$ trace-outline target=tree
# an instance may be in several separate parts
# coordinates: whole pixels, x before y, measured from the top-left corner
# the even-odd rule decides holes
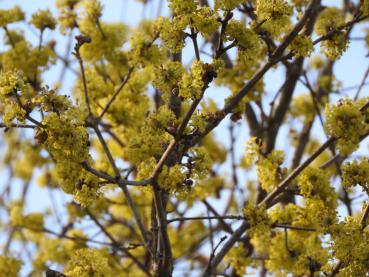
[[[168,0],[170,15],[142,21],[136,28],[122,23],[114,23],[102,21],[103,5],[97,0],[55,0],[57,15],[43,8],[28,18],[18,6],[0,11],[0,25],[4,31],[5,45],[0,55],[0,101],[3,172],[10,177],[2,186],[0,207],[2,212],[1,236],[4,240],[0,264],[0,276],[17,276],[21,273],[38,276],[159,276],[186,275],[182,269],[192,276],[241,276],[260,271],[261,276],[365,276],[369,271],[369,240],[368,221],[369,207],[365,201],[369,192],[369,159],[361,151],[355,152],[369,133],[369,97],[361,97],[369,69],[358,86],[344,90],[335,75],[335,65],[354,39],[369,44],[369,29],[361,30],[369,16],[369,0],[345,1],[336,6],[324,6],[321,0],[214,0]],[[49,192],[54,206],[44,211],[32,211],[32,202],[41,200],[28,197],[30,186]],[[59,54],[55,41],[46,41],[45,33],[68,37],[73,50],[67,49],[66,56]],[[284,73],[282,86],[270,95],[264,87],[272,70]],[[51,85],[45,73],[54,71],[61,62],[63,66],[59,85]],[[245,125],[249,136],[242,150],[236,144],[237,130]],[[39,43],[28,41],[21,21],[37,30]],[[63,83],[65,70],[74,74],[74,83],[65,93]],[[222,106],[217,101],[216,85],[229,93]],[[229,141],[215,137],[217,130],[230,137]],[[362,209],[357,209],[356,197],[361,197],[360,187],[366,197],[359,199]],[[63,204],[56,204],[53,195],[63,195]],[[191,55],[189,65],[182,54]],[[153,0],[142,3],[154,7]],[[279,148],[278,139],[286,144]],[[160,8],[165,1],[157,1]]]

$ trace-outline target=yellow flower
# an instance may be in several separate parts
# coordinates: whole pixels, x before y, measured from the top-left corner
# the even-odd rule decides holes
[[[47,28],[54,30],[57,24],[55,19],[51,13],[50,10],[46,9],[48,10],[40,10],[32,15],[32,18],[30,22],[33,25],[38,29],[42,31]]]
[[[0,275],[3,276],[11,277],[15,277],[19,276],[19,272],[21,268],[22,264],[22,262],[14,258],[8,256],[2,255],[0,255]]]
[[[112,271],[110,267],[106,252],[102,250],[94,249],[79,249],[74,252],[71,258],[66,267],[64,272],[67,276],[74,277],[93,277],[108,276],[112,276]]]

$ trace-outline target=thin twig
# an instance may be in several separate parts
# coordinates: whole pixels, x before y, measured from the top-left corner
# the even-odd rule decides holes
[[[99,116],[100,120],[102,119],[104,115],[108,110],[111,105],[115,100],[118,95],[124,87],[130,78],[131,74],[133,70],[133,68],[130,68],[128,71],[127,75],[116,90],[111,98],[104,108],[100,115]]]

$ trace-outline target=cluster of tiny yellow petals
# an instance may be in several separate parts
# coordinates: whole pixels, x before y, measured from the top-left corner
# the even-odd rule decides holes
[[[74,252],[64,271],[67,276],[74,277],[90,277],[111,276],[112,273],[106,253],[102,250],[94,249],[79,249]]]
[[[345,22],[341,11],[337,8],[333,7],[329,7],[322,11],[319,16],[316,23],[315,28],[315,32],[320,36],[324,36],[329,32],[343,26]],[[329,58],[333,60],[339,58],[346,49],[348,42],[345,34],[342,30],[333,35],[332,38],[323,41],[321,47],[322,52]]]
[[[191,155],[190,160],[187,165],[182,165],[178,164],[173,166],[164,166],[158,177],[158,183],[162,188],[171,193],[176,194],[179,196],[187,197],[193,183],[205,179],[208,175],[211,166],[211,162],[209,155],[203,147],[198,147],[191,149],[190,154]],[[157,163],[153,157],[139,164],[137,177],[140,179],[147,179],[151,176]],[[201,189],[197,192],[201,194]],[[189,184],[185,181],[191,182]]]
[[[270,33],[273,37],[278,36],[282,33],[286,31],[290,26],[290,17],[293,13],[292,7],[284,0],[277,0],[273,1],[267,0],[256,0],[256,10],[255,12],[258,17],[258,21],[263,22],[262,27]]]
[[[41,149],[42,149],[39,145],[33,144],[30,141],[26,140],[22,143],[21,147],[22,151],[23,149],[22,156],[18,158],[15,163],[14,175],[24,180],[29,181],[31,178],[35,168],[40,167],[46,163],[47,159],[43,157],[40,153]]]
[[[331,232],[333,242],[331,247],[335,254],[335,257],[341,261],[345,265],[342,269],[342,276],[365,276],[367,272],[367,258],[369,254],[369,234],[368,229],[363,229],[361,224],[358,218],[351,217],[347,217],[344,221],[332,227]]]
[[[364,158],[363,158],[359,160],[354,160],[351,162],[346,162],[342,167],[342,182],[344,187],[349,188],[358,185],[362,187],[365,192],[369,193],[369,163],[368,159]]]
[[[215,9],[221,9],[225,11],[229,11],[234,9],[238,7],[240,5],[244,3],[244,1],[242,0],[215,0],[215,6],[214,4]]]
[[[76,5],[82,0],[57,0],[55,4],[59,11],[58,20],[58,24],[59,22],[61,32],[64,33],[66,30],[70,30],[77,26],[77,15],[75,9]]]
[[[231,20],[228,24],[226,31],[226,39],[229,41],[233,41],[243,50],[243,54],[248,54],[248,57],[253,57],[258,50],[260,46],[259,39],[257,35],[254,31],[249,28],[247,28],[245,23],[237,20]]]
[[[306,57],[310,56],[310,55],[313,50],[313,45],[312,38],[309,36],[303,35],[299,35],[295,37],[295,38],[289,46],[289,49],[294,51],[296,57]]]
[[[76,115],[79,111],[71,108],[66,114],[58,115],[55,111],[46,115],[42,123],[45,127],[43,131],[39,132],[46,132],[46,139],[44,142],[47,149],[57,161],[70,161],[80,163],[86,160],[88,156],[88,151],[87,147],[88,135],[86,130],[83,126],[83,122]]]
[[[204,83],[203,76],[205,72],[205,70],[206,64],[205,64],[200,61],[194,61],[192,64],[190,71],[190,74],[184,74],[181,81],[180,82],[179,96],[183,97],[185,99],[189,99],[193,98],[195,99],[200,97],[202,92],[204,88]]]
[[[272,152],[265,156],[262,153],[261,145],[257,141],[257,137],[252,137],[247,141],[246,146],[246,152],[244,162],[244,166],[249,169],[256,161],[257,168],[257,172],[258,178],[263,189],[269,192],[273,190],[284,177],[286,174],[286,168],[282,168],[281,166],[284,160],[284,152],[279,150],[273,150]]]
[[[24,20],[25,16],[23,12],[18,5],[12,8],[7,10],[0,9],[0,27],[5,27],[9,24],[20,21]]]
[[[197,2],[194,0],[169,0],[169,7],[173,12],[176,16],[177,15],[189,14],[195,11],[197,6]]]
[[[13,71],[4,71],[6,72],[1,72],[0,77],[0,99],[3,100],[5,96],[6,97],[18,90],[23,88],[24,84],[24,82],[19,72]]]
[[[91,42],[86,44],[81,47],[81,54],[84,60],[91,61],[97,61],[105,58],[113,61],[115,52],[122,47],[123,43],[127,41],[127,27],[121,23],[108,23],[99,21],[99,17],[101,14],[101,6],[98,1],[91,1],[93,0],[84,2],[85,16],[77,22],[81,32],[90,38]]]
[[[327,105],[325,110],[326,122],[326,129],[329,135],[334,136],[337,140],[337,146],[340,151],[343,155],[350,154],[358,148],[358,144],[360,140],[360,137],[368,128],[363,115],[358,104],[354,102],[347,98],[341,100],[335,105]]]
[[[325,8],[319,15],[318,19],[315,26],[315,32],[320,36],[327,34],[328,32],[333,30],[343,25],[344,24],[344,20],[342,16],[342,12],[337,8],[333,7],[328,7],[330,8]]]
[[[244,276],[244,275],[246,271],[246,267],[250,265],[252,261],[248,252],[249,252],[249,250],[242,243],[237,246],[232,247],[232,249],[227,254],[226,259],[239,276]]]
[[[266,268],[277,276],[300,275],[306,275],[311,273],[309,272],[319,271],[322,265],[326,263],[328,259],[328,251],[321,246],[322,240],[315,234],[304,233],[293,231],[289,231],[285,230],[284,232],[279,232],[272,238],[269,249],[269,258],[266,262]]]
[[[0,99],[2,103],[0,105],[0,114],[2,114],[2,122],[8,126],[12,124],[14,119],[15,119],[21,122],[25,122],[26,110],[20,106],[19,102],[15,96],[23,92],[25,95],[29,90],[28,85],[24,82],[22,77],[19,72],[11,71],[5,71],[0,74]]]
[[[257,171],[259,180],[263,188],[267,191],[272,191],[284,177],[287,173],[285,168],[281,168],[281,164],[283,163],[284,159],[284,152],[279,150],[273,150],[267,157],[259,156],[257,163]]]
[[[33,231],[42,231],[44,226],[44,215],[41,213],[30,213],[26,215],[23,214],[23,209],[21,204],[17,203],[13,203],[10,210],[10,221],[13,227],[14,226],[18,226],[23,227],[29,229]]]
[[[325,206],[335,209],[337,205],[337,196],[333,189],[330,185],[328,176],[325,171],[317,168],[308,167],[299,175],[298,179],[298,183],[300,190],[301,194],[306,198],[321,200],[324,202]]]
[[[34,47],[31,43],[27,41],[25,37],[21,32],[15,31],[11,31],[7,42],[11,47],[6,51],[2,52],[0,59],[2,65],[2,69],[5,71],[17,69],[15,70],[22,72],[23,78],[31,83],[39,83],[40,81],[42,71],[48,68],[49,65],[54,63],[56,57],[51,44],[43,45],[40,47]]]
[[[215,14],[213,10],[209,7],[199,7],[191,16],[191,22],[192,26],[194,26],[196,30],[202,34],[203,36],[207,36],[213,34],[218,28],[220,26],[220,22],[218,20],[217,14]]]
[[[335,60],[341,57],[343,53],[348,47],[348,42],[349,42],[346,38],[346,34],[342,33],[338,34],[335,34],[332,38],[331,40],[326,40],[322,42],[321,47],[322,52],[331,60]]]
[[[293,98],[290,112],[293,117],[296,118],[300,119],[301,118],[304,123],[306,123],[310,122],[314,119],[315,113],[315,108],[312,97],[311,95],[307,93],[303,93],[303,94],[298,95]]]
[[[85,11],[88,16],[94,19],[101,17],[102,13],[102,9],[103,9],[102,5],[99,0],[86,0],[82,2]]]
[[[157,66],[154,70],[155,77],[153,81],[154,86],[160,90],[163,94],[164,100],[168,100],[168,94],[172,92],[173,88],[178,87],[178,84],[182,78],[183,75],[185,71],[181,63],[177,62],[170,62]]]
[[[259,156],[261,150],[261,146],[262,145],[258,144],[257,139],[256,137],[252,137],[246,141],[246,150],[244,164],[246,168],[250,168],[253,164],[254,161],[257,160],[258,155]]]
[[[90,161],[88,149],[88,135],[83,121],[85,116],[84,112],[75,108],[71,108],[63,114],[59,114],[55,112],[48,113],[42,122],[43,127],[36,130],[35,138],[39,143],[44,145],[47,150],[56,163],[55,170],[61,188],[66,192],[74,195],[76,201],[84,205],[89,205],[98,195],[98,178],[84,170],[81,163]]]
[[[181,193],[183,189],[187,189],[184,185],[184,181],[186,177],[186,172],[182,165],[176,165],[175,166],[168,168],[169,167],[164,167],[158,178],[158,182],[160,186],[168,191],[177,193]]]
[[[22,262],[19,260],[15,259],[15,258],[3,255],[0,255],[0,275],[3,276],[11,277],[15,277],[19,276],[19,272],[22,266]]]
[[[58,95],[55,90],[54,90],[47,87],[41,89],[41,92],[32,99],[32,103],[40,107],[41,110],[45,112],[57,112],[61,113],[64,112],[71,107],[71,102],[69,98],[65,95]]]
[[[123,154],[125,159],[136,165],[138,165],[143,162],[162,155],[170,141],[171,136],[164,130],[166,129],[176,127],[176,122],[175,117],[172,111],[165,106],[163,106],[156,112],[151,114],[147,117],[143,117],[143,121],[141,126],[138,126],[134,129],[127,130],[127,148]]]
[[[160,33],[160,37],[164,45],[170,52],[175,53],[179,53],[185,45],[185,37],[184,30],[189,23],[189,21],[187,17],[176,16],[171,20],[163,17],[159,17],[156,21],[156,27]]]
[[[148,65],[157,65],[161,63],[164,59],[164,53],[162,49],[157,46],[159,45],[154,44],[155,37],[147,37],[143,32],[136,31],[131,38],[130,61],[132,65],[140,65],[144,67]]]
[[[30,22],[33,25],[38,29],[42,31],[47,28],[53,30],[56,28],[56,24],[57,24],[55,19],[50,11],[51,10],[45,9],[47,10],[40,10],[33,14],[31,19]]]
[[[247,220],[250,225],[250,227],[249,232],[251,236],[262,234],[269,233],[270,229],[271,222],[266,210],[265,206],[259,207],[254,207],[256,206],[250,203],[243,210],[243,214]]]

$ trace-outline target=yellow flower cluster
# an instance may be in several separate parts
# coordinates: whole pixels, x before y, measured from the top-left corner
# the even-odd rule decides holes
[[[0,105],[0,114],[2,114],[2,122],[9,126],[12,124],[14,119],[15,119],[21,122],[25,122],[26,110],[22,108],[19,104],[17,97],[20,98],[19,93],[27,94],[30,89],[28,85],[24,82],[22,77],[19,72],[11,71],[5,71],[0,74],[0,101],[2,102]]]
[[[20,21],[24,20],[25,16],[23,12],[18,5],[12,8],[7,10],[0,9],[0,27],[5,27],[9,24]]]
[[[183,227],[178,230],[175,228],[168,228],[168,234],[172,245],[173,255],[174,258],[180,258],[184,253],[188,253],[193,246],[196,245],[196,241],[200,240],[206,233],[206,228],[203,223],[204,222],[198,221],[190,222],[183,223]]]
[[[188,25],[189,26],[194,29],[195,33],[201,33],[204,37],[209,36],[215,31],[217,30],[220,25],[217,13],[209,7],[201,6],[195,0],[187,0],[183,1],[179,0],[171,0],[169,6],[174,14],[173,18],[171,20],[161,17],[156,22],[156,27],[165,47],[172,53],[178,53],[184,47],[185,41],[185,35],[184,31]]]
[[[229,261],[229,262],[231,266],[236,272],[239,276],[244,276],[245,272],[246,272],[246,268],[252,264],[252,260],[248,252],[250,252],[246,248],[243,243],[240,243],[239,245],[232,247],[228,254],[227,252],[226,260]]]
[[[20,158],[15,162],[14,169],[14,175],[24,180],[29,181],[31,178],[35,169],[44,165],[47,159],[42,156],[40,152],[42,148],[38,145],[33,145],[30,140],[25,140],[21,145],[22,154]]]
[[[277,0],[273,1],[267,0],[256,0],[256,10],[255,12],[258,17],[258,21],[263,22],[262,27],[270,33],[272,37],[277,37],[281,34],[289,29],[291,24],[290,20],[290,16],[293,14],[293,10],[291,6],[284,0]]]
[[[180,89],[179,90],[179,95],[185,99],[196,99],[200,97],[204,88],[204,82],[203,78],[205,71],[206,73],[206,67],[209,65],[196,60],[196,61],[193,62],[190,70],[190,74],[184,74],[179,84]]]
[[[368,159],[363,158],[359,160],[355,160],[351,162],[346,162],[342,167],[342,182],[344,186],[344,187],[349,188],[357,185],[361,186],[363,190],[369,193],[369,163]]]
[[[0,275],[3,276],[11,277],[15,277],[19,276],[19,272],[22,266],[22,262],[21,261],[11,257],[3,255],[0,255]]]
[[[180,15],[189,14],[195,11],[197,6],[197,4],[195,0],[169,0],[169,7],[173,12],[176,15]]]
[[[295,37],[295,38],[289,46],[289,49],[293,51],[294,51],[296,57],[306,57],[310,56],[310,55],[313,50],[313,45],[312,38],[309,36],[303,35],[299,35]]]
[[[89,205],[98,195],[98,178],[84,170],[81,165],[82,162],[90,161],[88,150],[88,135],[84,125],[84,121],[85,114],[78,109],[72,108],[62,114],[58,114],[54,112],[47,114],[42,122],[44,128],[37,128],[35,138],[44,145],[56,163],[55,168],[56,174],[59,180],[59,184],[64,191],[75,196],[76,201],[84,205]]]
[[[36,213],[36,212],[25,215],[23,213],[23,209],[21,204],[19,203],[14,203],[11,205],[10,212],[10,221],[13,227],[14,226],[18,226],[26,228],[31,230],[32,231],[42,231],[44,227],[44,215],[41,213]]]
[[[247,141],[246,145],[246,149],[245,166],[248,168],[256,161],[258,177],[262,187],[268,192],[273,190],[283,178],[286,173],[286,169],[280,167],[284,160],[284,152],[279,150],[274,150],[266,156],[262,155],[261,150],[261,145],[258,144],[254,136]]]
[[[93,277],[108,276],[112,276],[112,271],[109,265],[108,254],[104,250],[92,249],[79,249],[74,252],[64,271],[67,276],[74,277]]]
[[[341,153],[341,154],[346,155],[351,153],[357,149],[360,137],[368,128],[367,123],[366,125],[364,115],[360,112],[360,107],[357,102],[354,102],[347,98],[343,98],[335,105],[327,105],[326,110],[325,108],[326,123],[325,127],[329,135],[334,136],[337,140],[337,146]]]
[[[344,221],[334,226],[331,231],[333,242],[332,249],[335,253],[335,257],[341,261],[344,265],[339,276],[365,276],[368,270],[367,261],[369,254],[369,233],[367,228],[363,230],[358,218],[351,217],[347,217]]]
[[[130,45],[131,43],[130,58],[130,63],[133,65],[139,65],[143,67],[150,65],[158,65],[164,61],[165,54],[163,50],[157,45],[153,44],[155,37],[145,35],[144,32],[136,31],[131,38]]]
[[[165,101],[169,101],[169,94],[172,92],[173,88],[178,87],[178,84],[182,78],[183,75],[185,71],[181,63],[177,62],[168,62],[159,66],[155,67],[154,72],[155,78],[153,79],[153,83],[155,87],[159,89],[163,94],[163,97]]]
[[[244,162],[244,166],[247,168],[250,168],[257,159],[260,154],[261,149],[261,145],[257,142],[257,138],[255,137],[251,137],[250,139],[246,141],[246,146],[245,148],[246,150]]]
[[[185,37],[184,30],[189,23],[186,17],[175,16],[172,20],[162,17],[158,18],[155,24],[160,34],[160,37],[163,43],[164,47],[166,47],[170,52],[175,53],[179,53],[185,45]]]
[[[55,90],[51,89],[50,90],[47,86],[43,88],[42,88],[40,93],[33,98],[32,101],[33,104],[40,107],[41,110],[45,112],[55,112],[64,113],[67,109],[71,107],[71,102],[69,98],[65,95],[58,95]]]
[[[272,238],[269,249],[269,258],[266,262],[266,268],[272,273],[276,274],[276,276],[300,275],[308,275],[312,272],[319,271],[322,265],[328,261],[328,250],[322,247],[322,241],[316,234],[307,232],[291,231],[279,232]]]
[[[293,98],[290,112],[292,117],[295,118],[301,119],[303,123],[307,123],[312,121],[314,119],[315,113],[315,109],[312,97],[311,95],[307,93],[303,93],[298,95]]]
[[[56,24],[57,24],[55,19],[50,11],[51,10],[45,9],[47,10],[40,10],[33,14],[31,19],[30,22],[33,25],[38,29],[42,31],[48,28],[52,30],[53,30],[56,28]]]
[[[267,210],[265,206],[260,207],[256,207],[256,206],[250,203],[243,210],[243,214],[247,220],[249,222],[250,226],[249,232],[251,236],[257,236],[262,234],[266,234],[270,232],[270,228],[271,224],[270,219],[267,213]]]
[[[84,9],[88,17],[89,17],[94,20],[95,20],[100,17],[101,17],[103,7],[99,0],[84,0],[86,1],[82,2]]]
[[[327,33],[340,27],[345,23],[344,19],[341,12],[338,8],[333,7],[329,7],[324,10],[319,16],[316,23],[315,28],[315,32],[320,36],[326,35]],[[347,48],[348,44],[345,33],[342,31],[333,35],[331,39],[323,41],[321,45],[322,52],[329,58],[333,60],[338,59]]]
[[[283,163],[284,159],[284,152],[280,150],[274,150],[264,158],[261,154],[258,158],[257,165],[257,172],[259,180],[261,184],[262,188],[269,192],[273,190],[284,177],[286,174],[287,168],[281,168],[281,164]]]
[[[330,185],[328,176],[325,171],[317,168],[308,167],[299,175],[298,180],[298,185],[300,189],[301,194],[306,199],[319,200],[323,201],[325,206],[334,209],[337,207],[337,196],[334,190]]]
[[[72,30],[73,28],[77,26],[77,13],[75,9],[77,5],[82,0],[57,0],[56,3],[56,7],[59,9],[58,22],[59,23],[61,32],[64,33],[68,30]]]
[[[260,42],[258,36],[254,31],[249,28],[247,28],[245,23],[237,20],[231,20],[228,24],[226,31],[226,40],[233,41],[239,46],[242,51],[243,55],[250,59],[255,58],[255,53],[259,52]]]
[[[52,49],[50,45],[45,45],[41,48],[32,46],[26,39],[22,33],[13,31],[9,33],[11,38],[12,39],[8,38],[8,43],[11,47],[6,51],[2,52],[0,59],[1,64],[4,71],[12,70],[16,69],[24,74],[24,79],[30,83],[34,85],[40,83],[40,75],[43,70],[47,69],[49,65],[55,63],[55,54]]]
[[[22,89],[25,85],[20,73],[15,71],[4,71],[6,72],[1,72],[0,77],[0,98],[3,102],[5,97],[7,97],[15,92]]]
[[[215,0],[215,4],[214,6],[216,10],[219,9],[221,9],[225,11],[229,11],[234,9],[238,7],[240,5],[244,3],[244,1],[242,0]]]
[[[201,33],[204,37],[212,35],[218,28],[220,25],[217,14],[209,7],[199,7],[191,16],[191,25],[196,28],[194,29]]]
[[[320,36],[324,35],[340,26],[344,25],[344,19],[342,16],[342,12],[337,8],[333,7],[329,7],[329,8],[324,9],[320,14],[316,23],[315,28],[315,32]]]
[[[64,114],[59,115],[55,112],[52,112],[46,115],[42,123],[45,126],[41,132],[46,132],[47,138],[45,141],[45,146],[55,160],[62,162],[64,161],[80,163],[87,160],[88,156],[88,147],[87,149],[88,135],[86,130],[83,126],[83,113],[76,109],[70,109]]]
[[[86,242],[82,239],[86,239],[86,235],[81,231],[77,229],[72,229],[67,231],[66,235],[71,239],[52,239],[46,236],[41,236],[37,241],[38,246],[37,251],[34,256],[32,263],[33,267],[33,274],[38,275],[42,275],[50,262],[55,263],[62,265],[67,264],[70,259],[72,253],[79,249],[86,247]]]
[[[126,134],[127,146],[123,154],[124,158],[134,164],[138,165],[143,162],[151,164],[150,160],[154,157],[160,157],[165,150],[171,138],[171,135],[165,131],[163,127],[176,126],[175,116],[167,107],[163,106],[155,113],[151,114],[147,117],[142,117],[142,125],[136,127],[128,130]],[[137,122],[133,123],[137,125]]]
[[[121,23],[110,23],[100,22],[99,19],[102,7],[98,0],[89,0],[84,2],[84,9],[85,13],[84,17],[77,21],[80,31],[91,39],[91,42],[82,46],[80,51],[83,59],[90,62],[98,61],[104,58],[110,61],[116,59],[115,54],[127,40],[127,27]]]
[[[248,232],[252,246],[255,251],[258,255],[262,256],[267,253],[269,247],[271,236],[271,225],[272,223],[265,206],[258,207],[253,203],[249,202],[243,209],[243,214],[247,220],[250,225]]]
[[[174,165],[176,166],[168,167],[164,166],[164,167],[160,174],[158,178],[158,182],[161,187],[171,192],[178,193],[186,193],[187,188],[184,184],[184,182],[186,178],[186,170],[183,166],[179,165]]]

